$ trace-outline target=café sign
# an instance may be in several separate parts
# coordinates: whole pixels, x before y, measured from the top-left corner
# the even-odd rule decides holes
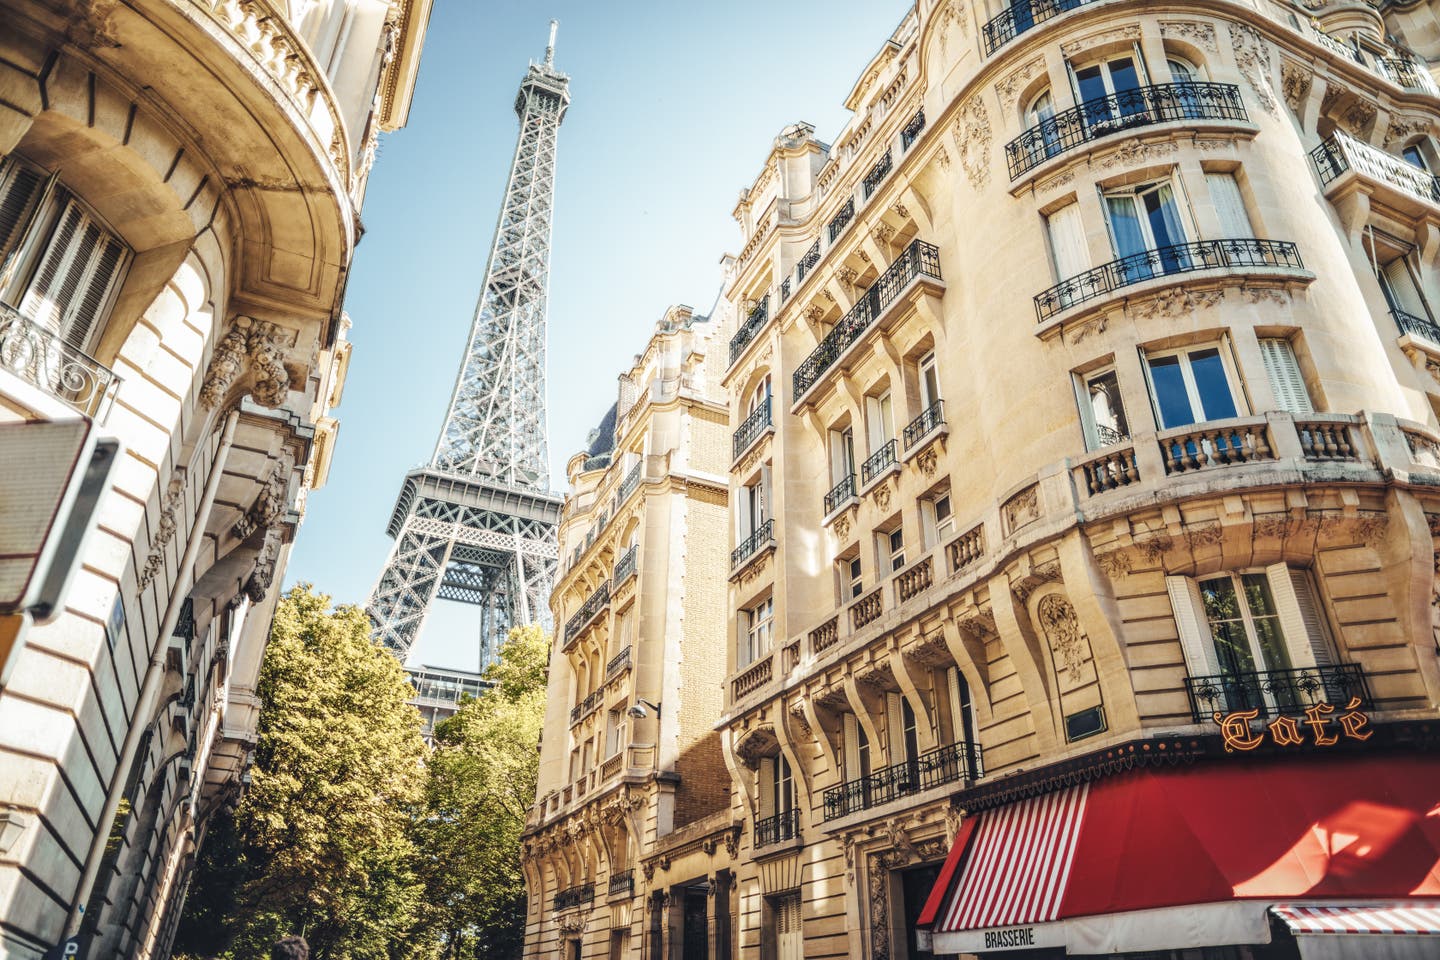
[[[1368,730],[1369,716],[1360,709],[1363,702],[1359,697],[1353,697],[1342,711],[1330,702],[1317,703],[1305,709],[1302,717],[1280,715],[1258,727],[1252,725],[1260,716],[1258,707],[1224,714],[1216,711],[1212,717],[1220,728],[1226,752],[1250,752],[1269,742],[1281,748],[1295,748],[1309,745],[1322,748],[1332,747],[1344,739],[1364,742],[1374,735],[1374,730]]]

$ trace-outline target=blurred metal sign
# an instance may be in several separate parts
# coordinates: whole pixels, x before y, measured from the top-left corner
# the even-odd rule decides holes
[[[65,420],[25,421],[0,424],[0,615],[28,612],[40,623],[58,615],[66,586],[79,562],[82,546],[121,449],[117,439],[97,436],[93,423],[86,418]]]

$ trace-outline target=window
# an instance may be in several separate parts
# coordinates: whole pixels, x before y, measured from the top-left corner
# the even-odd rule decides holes
[[[1083,273],[1091,267],[1089,251],[1078,203],[1072,201],[1049,214],[1046,218],[1047,231],[1057,280],[1062,282]],[[1062,291],[1062,305],[1068,305],[1068,301],[1063,299],[1066,295]]]
[[[128,262],[128,250],[85,206],[38,171],[12,158],[0,162],[0,300],[15,307],[22,315],[57,334],[72,348],[83,351],[108,308]]]
[[[946,683],[948,698],[950,737],[952,743],[977,744],[973,702],[965,677],[955,665],[946,669]],[[966,779],[975,780],[977,772],[974,751],[965,751]]]
[[[763,406],[767,406],[771,399],[771,377],[767,374],[751,393],[747,403],[746,410],[747,416]]]
[[[860,596],[863,591],[863,582],[861,568],[861,560],[857,551],[855,555],[839,560],[838,564],[841,588],[841,604],[845,603]]]
[[[744,612],[743,622],[745,633],[742,639],[738,667],[743,668],[769,652],[773,625],[773,597],[768,597]]]
[[[1145,362],[1157,419],[1161,430],[1238,416],[1237,404],[1227,360],[1219,346],[1212,345],[1156,354],[1146,354]]]
[[[1071,74],[1078,100],[1082,106],[1085,123],[1098,135],[1108,128],[1121,128],[1130,116],[1144,112],[1146,108],[1144,97],[1134,92],[1143,84],[1138,53],[1078,67],[1071,66]]]
[[[866,397],[867,424],[869,451],[872,456],[893,438],[893,414],[891,392],[887,390],[876,397]]]
[[[921,412],[928,410],[941,399],[935,355],[933,352],[922,357],[918,366]]]
[[[607,715],[606,737],[604,757],[608,758],[617,754],[620,750],[623,743],[625,722],[625,712],[623,708],[610,709]]]
[[[919,755],[916,717],[908,700],[901,693],[886,693],[887,721],[887,735],[889,742],[889,763],[893,765],[914,763]],[[911,789],[917,788],[916,777],[912,774]]]
[[[887,573],[897,572],[905,566],[903,528],[897,525],[892,531],[878,533],[877,537],[880,562],[879,566],[881,570]]]
[[[946,491],[926,500],[921,500],[921,511],[923,542],[924,549],[928,551],[938,544],[946,541],[953,535],[954,525],[954,518],[951,508],[950,493]]]
[[[1310,413],[1314,410],[1290,340],[1280,338],[1261,338],[1259,342],[1262,358],[1275,398],[1278,409],[1301,414]]]
[[[1219,222],[1220,238],[1227,239],[1255,237],[1238,182],[1233,173],[1206,173],[1206,179],[1212,201],[1215,206]]]
[[[1224,702],[1216,704],[1217,709],[1241,709],[1247,706],[1291,706],[1304,690],[1283,676],[1268,684],[1243,676],[1266,671],[1308,670],[1335,663],[1320,608],[1306,572],[1281,563],[1259,570],[1228,572],[1198,579],[1174,576],[1165,578],[1190,675],[1236,678],[1218,683]]]
[[[737,543],[742,543],[758,532],[770,517],[770,500],[771,468],[769,464],[763,464],[756,478],[741,488],[737,517]]]
[[[1204,72],[1187,61],[1176,57],[1166,57],[1171,78],[1171,82],[1175,85],[1173,95],[1182,117],[1189,118],[1197,118],[1202,116],[1202,108],[1199,91],[1193,84],[1204,80]],[[1164,119],[1171,119],[1168,113]]]
[[[770,899],[775,931],[775,960],[803,960],[804,954],[803,926],[801,912],[801,901],[799,892],[794,892]]]
[[[1043,160],[1059,153],[1062,149],[1052,94],[1048,88],[1035,97],[1025,111],[1026,127],[1032,129],[1039,128],[1039,139],[1030,143],[1029,166],[1034,166]]]
[[[1407,244],[1392,243],[1372,233],[1365,238],[1372,257],[1372,265],[1387,305],[1403,332],[1413,332],[1407,326],[1407,318],[1418,322],[1409,326],[1422,326],[1432,323],[1433,319],[1426,300],[1417,282],[1410,255],[1412,248]]]
[[[1429,172],[1429,165],[1418,143],[1405,146],[1402,150],[1401,156],[1407,162],[1421,170]]]
[[[856,715],[852,713],[847,713],[843,715],[842,740],[842,761],[844,765],[844,778],[848,781],[860,780],[869,776],[871,771],[869,740]]]
[[[1129,440],[1129,429],[1119,388],[1117,374],[1112,366],[1077,377],[1078,401],[1087,449],[1094,450]]]
[[[1188,239],[1171,181],[1167,180],[1105,192],[1103,196],[1115,257],[1127,261],[1118,267],[1121,281],[1133,283],[1157,274],[1180,271],[1189,268],[1189,253],[1183,246]]]
[[[831,485],[837,485],[855,473],[855,461],[853,428],[848,425],[840,429],[830,431]]]

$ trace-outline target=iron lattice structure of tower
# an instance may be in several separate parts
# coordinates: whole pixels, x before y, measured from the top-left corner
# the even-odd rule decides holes
[[[531,63],[515,100],[521,128],[465,356],[431,463],[407,474],[387,528],[395,543],[367,604],[376,640],[405,660],[436,597],[481,606],[480,667],[488,666],[510,626],[537,622],[551,629],[548,601],[557,566],[556,527],[563,498],[549,491],[545,411],[546,302],[558,130],[569,104],[568,77],[553,68],[556,24],[553,20],[543,64]]]

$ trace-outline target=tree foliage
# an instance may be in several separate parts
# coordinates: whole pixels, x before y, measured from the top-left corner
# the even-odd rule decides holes
[[[427,895],[422,924],[435,937],[446,958],[518,958],[523,941],[525,910],[524,882],[519,863],[520,839],[528,809],[534,800],[538,770],[538,744],[545,708],[549,639],[538,627],[514,628],[485,676],[495,686],[482,697],[466,701],[454,716],[438,724],[425,793],[425,816],[417,825],[417,844],[423,856],[419,866]]]
[[[369,618],[355,607],[329,608],[329,599],[305,586],[296,587],[279,602],[257,687],[261,708],[251,784],[232,819],[220,818],[204,847],[177,948],[182,952],[243,960],[266,956],[275,938],[295,932],[307,937],[317,960],[388,960],[419,955],[424,946],[413,937],[425,892],[417,875],[413,823],[425,795],[424,748],[417,711],[407,703],[413,692],[400,662],[371,642]]]

